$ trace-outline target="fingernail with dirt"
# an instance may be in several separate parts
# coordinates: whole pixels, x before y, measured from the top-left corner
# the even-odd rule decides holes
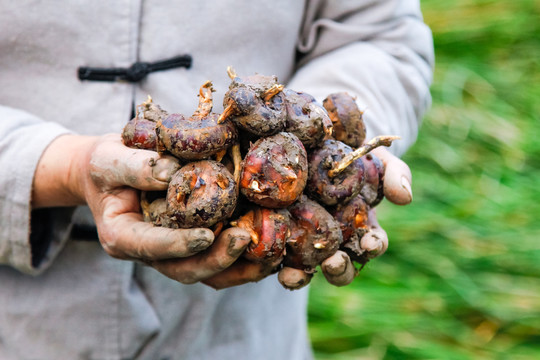
[[[241,255],[251,240],[248,238],[244,238],[236,236],[230,236],[229,243],[227,250],[227,254],[232,257],[237,257]]]
[[[209,247],[213,242],[213,235],[211,231],[199,230],[200,231],[195,230],[191,237],[188,244],[188,248],[191,252],[195,253],[203,250]]]
[[[152,175],[156,180],[164,182],[169,182],[172,176],[180,167],[177,161],[167,158],[161,158],[154,161],[154,164],[152,168]]]

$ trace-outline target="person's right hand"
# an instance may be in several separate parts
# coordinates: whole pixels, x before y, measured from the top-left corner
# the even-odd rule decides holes
[[[38,165],[34,179],[32,204],[34,208],[86,204],[90,207],[95,220],[101,244],[109,255],[119,259],[140,261],[152,266],[166,275],[182,283],[192,283],[205,280],[224,270],[235,261],[251,240],[244,233],[224,232],[210,249],[215,237],[210,229],[172,229],[154,226],[144,221],[140,210],[138,190],[166,190],[171,176],[179,167],[178,160],[169,156],[161,156],[152,151],[133,149],[124,146],[118,133],[97,137],[66,135],[58,138],[47,148]]]

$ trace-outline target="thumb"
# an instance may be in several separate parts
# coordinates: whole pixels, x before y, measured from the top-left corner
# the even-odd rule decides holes
[[[90,174],[95,184],[102,189],[108,189],[120,186],[127,186],[146,191],[166,189],[171,177],[180,167],[178,160],[171,156],[161,156],[156,152],[148,150],[135,149],[129,148],[122,144],[120,134],[110,134],[101,137],[92,151],[90,158]]]
[[[384,179],[384,194],[387,199],[393,203],[399,205],[406,205],[410,203],[413,198],[411,186],[412,182],[412,175],[410,169],[406,163],[392,154],[385,148],[377,148],[372,151],[383,163],[385,168]]]

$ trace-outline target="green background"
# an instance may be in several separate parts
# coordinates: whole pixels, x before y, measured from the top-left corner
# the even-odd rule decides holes
[[[369,263],[351,285],[339,289],[327,284],[320,272],[315,276],[310,290],[309,321],[311,339],[317,359],[540,359],[540,143],[540,2],[520,0],[508,1],[454,1],[427,0],[421,2],[425,21],[433,31],[436,56],[436,69],[432,88],[433,106],[424,119],[417,143],[403,156],[413,172],[414,202],[405,208],[385,202],[379,206],[379,220],[389,234],[390,246],[387,253]]]

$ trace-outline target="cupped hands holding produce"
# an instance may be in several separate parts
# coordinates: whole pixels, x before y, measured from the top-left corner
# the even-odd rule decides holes
[[[190,118],[180,114],[169,115],[153,103],[155,117],[156,150],[164,159],[169,153],[181,164],[167,187],[140,189],[147,191],[168,189],[149,202],[144,192],[141,203],[144,219],[158,228],[171,231],[178,228],[210,227],[218,239],[205,250],[189,257],[146,261],[166,275],[183,283],[202,282],[217,289],[259,280],[278,271],[278,279],[285,288],[295,290],[308,284],[316,269],[320,268],[328,282],[337,286],[348,285],[368,261],[384,253],[389,245],[387,235],[377,222],[374,209],[385,197],[394,203],[404,205],[412,200],[410,171],[407,165],[382,147],[389,147],[398,136],[383,135],[365,141],[365,126],[354,98],[345,93],[332,94],[320,105],[308,94],[291,90],[278,83],[276,77],[259,75],[239,77],[230,67],[228,71],[232,81],[224,100],[225,111],[220,115],[212,113],[212,85],[210,81],[202,85],[199,94],[199,106]],[[139,115],[124,128],[124,145],[133,146],[129,140],[132,133],[148,133],[154,137],[147,121],[135,123]],[[137,108],[150,110],[148,101]],[[189,148],[189,157],[178,148]],[[249,146],[237,139],[251,139]]]

